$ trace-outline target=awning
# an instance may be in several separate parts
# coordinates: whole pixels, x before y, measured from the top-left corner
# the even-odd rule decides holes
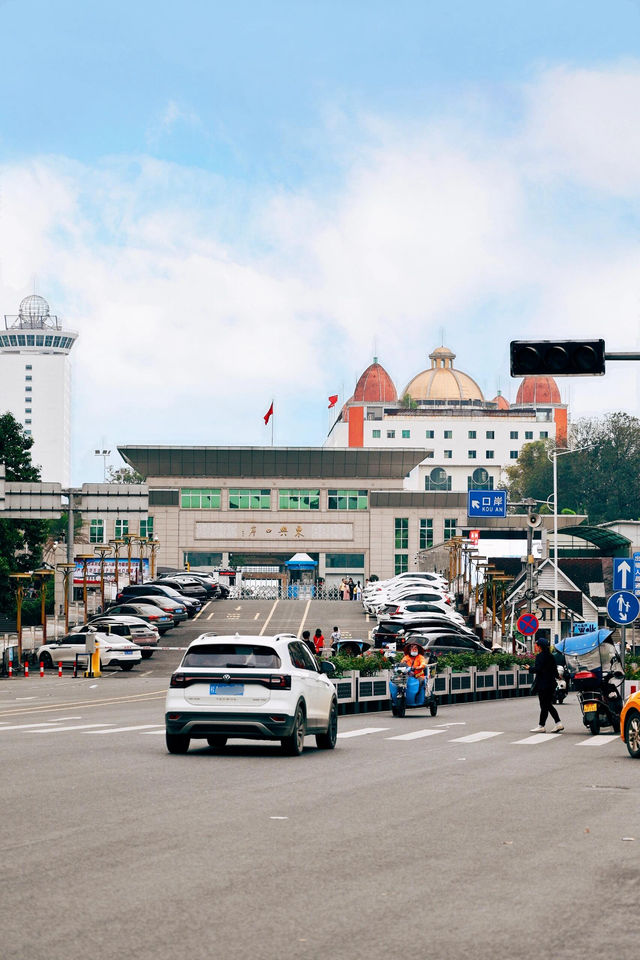
[[[285,565],[290,569],[300,570],[305,569],[312,569],[317,566],[317,562],[312,559],[307,553],[297,553],[287,561],[285,561]]]

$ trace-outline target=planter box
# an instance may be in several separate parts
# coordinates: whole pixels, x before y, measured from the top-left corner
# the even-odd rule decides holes
[[[339,704],[347,704],[356,703],[357,685],[357,680],[359,673],[355,671],[350,671],[342,677],[331,679],[336,689],[337,698]]]
[[[462,672],[452,672],[450,676],[450,694],[455,696],[457,694],[471,694],[474,690],[474,678],[475,668],[471,667],[468,671]]]
[[[434,682],[434,691],[437,697],[448,697],[450,690],[450,669],[448,668],[442,673],[437,673]]]
[[[480,694],[487,693],[495,693],[497,689],[497,668],[493,667],[485,671],[476,670],[475,679],[475,692]]]
[[[518,689],[530,691],[533,684],[534,676],[530,671],[517,669],[518,681]]]
[[[517,673],[516,669],[512,669],[504,671],[498,670],[497,678],[498,686],[498,691],[512,691],[517,689]]]
[[[358,685],[358,702],[366,702],[380,700],[385,700],[389,698],[388,671],[384,671],[370,676],[359,676]]]

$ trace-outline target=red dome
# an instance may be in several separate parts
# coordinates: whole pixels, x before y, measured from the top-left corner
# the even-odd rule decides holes
[[[510,404],[502,394],[499,392],[492,402],[495,403],[500,410],[506,410],[510,408]]]
[[[397,392],[392,380],[384,368],[374,358],[374,362],[364,371],[358,381],[352,398],[352,402],[397,402]]]
[[[560,392],[554,378],[550,376],[526,376],[519,388],[516,399],[516,404],[523,405],[534,405],[550,403],[555,404],[562,404]]]

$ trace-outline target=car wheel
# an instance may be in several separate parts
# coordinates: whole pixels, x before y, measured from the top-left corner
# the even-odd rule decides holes
[[[210,748],[221,749],[225,747],[228,738],[226,736],[218,735],[213,735],[207,738],[207,742]]]
[[[338,709],[336,701],[333,701],[330,710],[327,729],[326,733],[316,735],[316,744],[319,749],[331,750],[335,748],[337,739],[338,723]]]
[[[141,650],[141,655],[142,659],[148,659],[152,657],[154,651],[152,650],[143,650],[142,652]]]
[[[132,670],[135,664],[133,663],[128,663],[124,664],[121,664],[121,668],[123,672],[128,672]]]
[[[189,748],[190,743],[190,739],[188,736],[176,734],[171,734],[166,731],[166,744],[168,752],[172,754],[186,754]]]
[[[53,662],[50,652],[44,651],[40,657],[40,661],[45,669],[53,667]]]
[[[437,701],[433,700],[429,704],[430,714],[433,718],[437,715],[438,707]]]
[[[625,721],[625,741],[630,756],[635,759],[640,759],[640,713],[634,710],[630,712]]]
[[[283,752],[291,756],[299,756],[303,751],[305,731],[305,719],[303,707],[299,704],[296,711],[292,733],[281,740],[281,744]]]

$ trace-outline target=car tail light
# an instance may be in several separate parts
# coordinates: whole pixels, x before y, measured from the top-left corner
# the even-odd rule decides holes
[[[150,620],[155,620],[159,619],[159,615],[152,614],[148,616],[149,621]]]
[[[182,674],[176,673],[171,676],[169,687],[173,688],[186,687],[186,677]]]
[[[274,715],[270,717],[271,722],[281,723],[285,722],[287,718],[285,715]]]
[[[271,688],[284,689],[291,689],[291,675],[274,675],[269,678],[269,685]]]
[[[445,597],[445,602],[449,605],[451,605],[451,601],[450,597]]]
[[[581,680],[596,679],[596,675],[590,671],[581,671],[574,674],[574,679]]]

